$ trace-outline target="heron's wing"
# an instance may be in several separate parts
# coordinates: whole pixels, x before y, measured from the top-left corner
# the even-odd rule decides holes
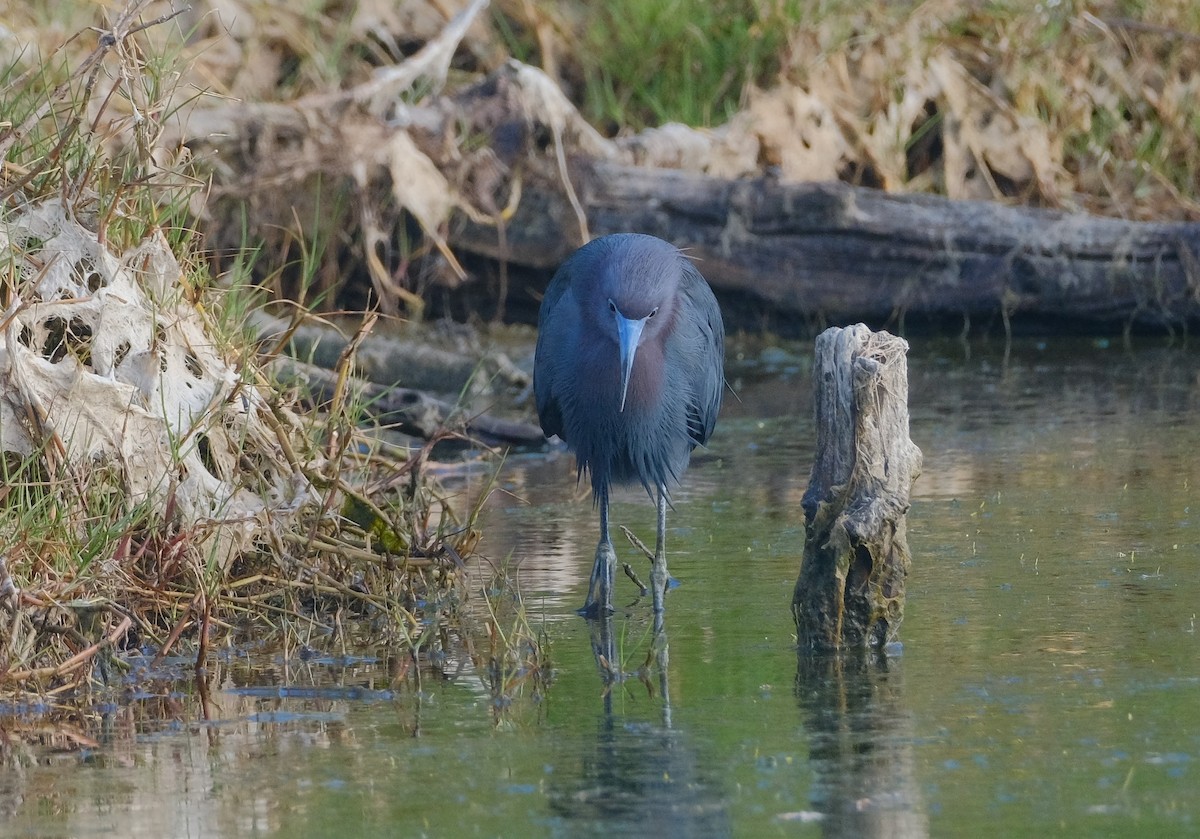
[[[689,263],[685,266],[682,290],[687,301],[685,309],[691,313],[689,320],[697,333],[694,337],[696,353],[689,361],[693,368],[691,377],[694,387],[687,406],[687,421],[689,435],[697,446],[705,444],[713,432],[721,403],[724,384],[724,327],[719,307],[711,290],[694,266]]]
[[[571,333],[576,330],[577,319],[572,304],[573,297],[569,295],[563,300],[571,285],[573,259],[568,259],[557,271],[548,286],[539,311],[538,328],[533,381],[536,405],[541,427],[547,436],[562,436],[563,424],[561,408],[556,386],[559,379],[558,371],[572,346]]]
[[[557,270],[547,287],[539,309],[538,325],[539,333],[539,347],[540,347],[542,331],[548,321],[550,314],[557,306],[564,293],[570,288],[572,277],[574,273],[573,268],[574,258],[569,258]]]

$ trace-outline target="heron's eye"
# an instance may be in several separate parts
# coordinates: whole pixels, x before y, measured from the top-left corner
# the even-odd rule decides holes
[[[608,306],[611,313],[616,314],[617,312],[617,308],[614,302],[610,298],[608,301]]]
[[[648,318],[652,318],[656,315],[658,311],[658,307],[656,307],[649,313]]]

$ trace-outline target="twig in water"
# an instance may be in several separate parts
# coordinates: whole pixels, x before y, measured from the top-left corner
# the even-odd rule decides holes
[[[623,533],[631,544],[633,546],[644,554],[649,561],[653,562],[654,558],[654,554],[635,534],[622,524],[620,528]]]
[[[168,638],[152,661],[151,668],[159,666],[164,660],[184,630],[192,625],[194,611],[203,599],[203,589],[196,592],[187,608],[174,627]]]
[[[645,594],[648,590],[647,588],[638,577],[636,573],[630,564],[627,562],[622,564],[623,571],[626,575],[639,589],[642,594]]]

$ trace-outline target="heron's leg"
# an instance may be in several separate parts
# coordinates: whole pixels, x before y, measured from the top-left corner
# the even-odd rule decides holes
[[[651,578],[653,598],[653,608],[656,616],[663,612],[663,602],[668,576],[665,552],[665,540],[667,501],[666,486],[660,485],[657,491],[657,526],[655,555],[652,566]]]
[[[594,618],[613,612],[612,599],[612,591],[614,584],[616,560],[615,550],[610,539],[608,514],[609,508],[607,488],[601,492],[599,501],[600,513],[600,538],[596,550],[586,602],[579,612],[583,617]]]
[[[666,729],[672,728],[671,699],[669,689],[669,646],[665,628],[663,600],[669,576],[666,565],[665,548],[665,537],[667,498],[664,486],[660,486],[658,490],[656,549],[652,569],[652,584],[654,601],[653,622],[656,661],[659,672],[659,684],[662,701],[663,724]]]

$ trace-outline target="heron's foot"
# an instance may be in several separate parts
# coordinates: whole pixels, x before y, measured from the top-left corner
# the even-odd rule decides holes
[[[634,583],[639,588],[639,596],[645,596],[651,593],[651,587],[642,581],[631,568],[627,562],[624,566],[625,573]],[[665,590],[669,591],[681,586],[682,582],[678,578],[668,575],[665,585]]]
[[[613,614],[615,610],[611,604],[603,604],[598,601],[589,601],[582,607],[576,611],[577,614],[589,620],[599,620],[604,618]]]
[[[663,594],[682,586],[682,583],[679,579],[669,575],[662,590]],[[640,593],[640,596],[645,596],[653,593],[653,586],[646,586],[642,585]]]
[[[584,606],[576,612],[587,619],[597,619],[614,613],[612,593],[615,581],[616,552],[609,540],[602,539],[596,547],[595,558],[587,595]]]

